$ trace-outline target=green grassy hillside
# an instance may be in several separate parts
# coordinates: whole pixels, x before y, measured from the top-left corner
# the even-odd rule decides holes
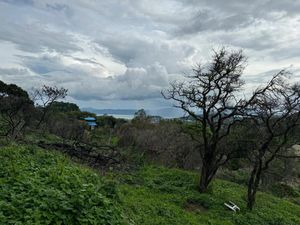
[[[128,215],[138,224],[152,225],[161,224],[180,225],[184,224],[223,225],[300,225],[300,206],[286,200],[281,199],[265,193],[258,193],[257,198],[257,203],[255,209],[251,212],[246,209],[246,188],[231,182],[220,180],[214,181],[208,194],[198,194],[196,185],[198,178],[197,174],[175,169],[169,169],[153,167],[146,167],[135,174],[127,177],[123,176],[121,178],[122,183],[127,183],[120,186],[122,194],[123,207],[127,209]],[[241,208],[241,212],[235,213],[225,208],[223,202],[233,201]]]
[[[50,153],[33,146],[10,146],[8,147],[0,148],[0,224],[28,225],[43,224],[124,224],[121,214],[121,210],[116,202],[116,187],[110,182],[106,181],[90,170],[74,164],[58,153]]]
[[[149,166],[127,175],[123,174],[111,174],[106,177],[102,177],[93,171],[72,162],[67,158],[56,152],[48,152],[33,146],[11,146],[0,148],[0,224],[96,224],[177,225],[200,224],[221,225],[300,225],[300,206],[289,201],[264,193],[258,193],[256,208],[251,212],[246,209],[246,188],[231,182],[220,180],[214,181],[208,193],[200,195],[197,191],[198,174],[180,170]],[[225,201],[232,201],[241,207],[241,212],[237,213],[230,211],[223,206]]]

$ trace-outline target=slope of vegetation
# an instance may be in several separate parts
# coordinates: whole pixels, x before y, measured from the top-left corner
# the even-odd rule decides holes
[[[0,224],[81,224],[123,224],[125,223],[119,206],[117,202],[118,197],[116,187],[113,183],[103,179],[90,170],[72,163],[63,156],[57,153],[50,153],[33,146],[17,146],[12,145],[0,148]]]
[[[237,225],[255,224],[262,225],[293,225],[300,224],[300,206],[289,201],[264,193],[258,193],[258,200],[253,211],[249,211],[246,207],[246,188],[232,182],[221,180],[215,180],[209,188],[208,193],[200,194],[197,190],[198,177],[196,173],[175,169],[167,169],[163,167],[146,166],[137,171],[126,174],[113,173],[103,178],[91,170],[74,163],[59,153],[46,151],[33,145],[11,145],[1,148],[0,155],[0,224],[137,224],[152,225],[161,224],[165,225],[188,224],[207,224],[216,225],[220,224]],[[225,208],[224,202],[232,201],[241,207],[241,212],[235,213]]]
[[[123,185],[120,186],[122,203],[128,214],[137,224],[153,225],[160,224],[170,224],[175,225],[190,224],[205,225],[209,224],[214,225],[254,225],[296,225],[300,224],[300,206],[289,201],[281,199],[265,193],[258,193],[258,199],[255,207],[253,211],[249,211],[246,207],[246,188],[237,184],[231,182],[220,180],[215,180],[209,188],[209,192],[201,195],[197,190],[197,186],[198,178],[197,174],[175,169],[169,169],[153,167],[146,167],[132,175],[118,177]],[[235,213],[225,208],[224,202],[233,201],[241,208],[241,212]]]

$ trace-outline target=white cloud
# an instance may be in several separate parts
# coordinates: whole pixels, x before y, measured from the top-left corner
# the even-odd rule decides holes
[[[121,102],[141,105],[143,100],[148,101],[147,105],[162,104],[156,100],[160,97],[160,91],[168,86],[169,81],[178,78],[181,73],[189,69],[197,62],[204,62],[209,58],[211,48],[224,45],[235,48],[244,48],[249,58],[249,65],[246,71],[246,78],[249,83],[249,88],[264,80],[266,72],[288,67],[292,64],[296,74],[299,74],[300,44],[300,2],[289,0],[255,0],[251,2],[236,0],[225,1],[219,0],[206,0],[202,1],[192,0],[113,0],[109,1],[81,0],[72,1],[64,0],[0,0],[0,70],[0,78],[8,82],[14,82],[26,88],[46,83],[65,87],[69,89],[70,98],[82,102],[98,102],[104,105],[111,105],[113,101],[118,108]],[[153,100],[153,104],[148,102]]]

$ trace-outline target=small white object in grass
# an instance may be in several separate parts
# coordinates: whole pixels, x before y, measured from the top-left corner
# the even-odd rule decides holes
[[[228,208],[235,212],[238,211],[240,211],[240,208],[234,203],[230,201],[228,202],[230,203],[226,203],[225,201],[224,205]]]

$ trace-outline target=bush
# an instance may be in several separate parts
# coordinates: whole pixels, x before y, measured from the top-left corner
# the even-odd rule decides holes
[[[292,187],[286,184],[280,183],[276,184],[273,184],[270,188],[271,193],[276,196],[283,198],[284,197],[300,197],[300,194]]]

